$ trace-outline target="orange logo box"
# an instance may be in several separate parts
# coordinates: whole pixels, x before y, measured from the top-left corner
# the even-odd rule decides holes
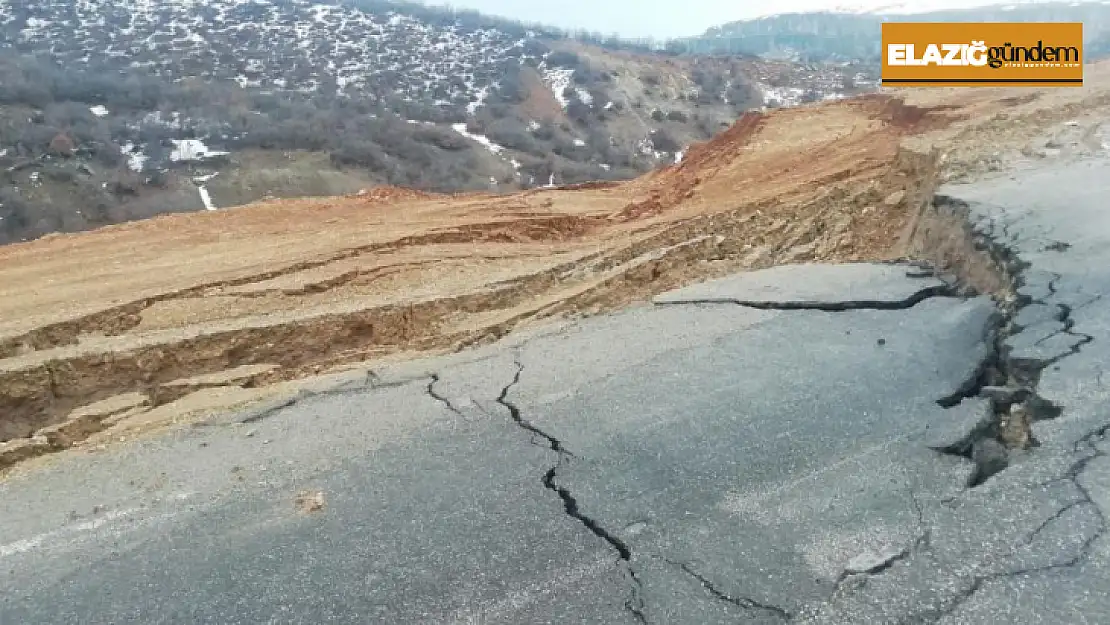
[[[882,24],[882,85],[903,87],[1014,86],[1028,87],[1035,86],[1078,87],[1083,85],[1083,23],[921,23],[887,22]]]

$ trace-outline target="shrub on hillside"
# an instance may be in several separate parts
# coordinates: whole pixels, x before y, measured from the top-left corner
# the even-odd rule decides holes
[[[605,106],[610,100],[609,94],[600,85],[594,85],[587,89],[587,91],[590,95],[593,105],[599,109]]]
[[[571,69],[575,69],[579,67],[581,63],[581,59],[575,53],[567,51],[553,51],[545,59],[547,66],[552,67],[559,67]]]
[[[591,68],[585,65],[579,65],[572,74],[571,78],[573,83],[580,86],[587,86],[605,82],[607,75]]]
[[[511,104],[516,104],[522,102],[527,95],[521,79],[521,69],[520,64],[510,64],[506,67],[498,80],[498,87],[496,91],[496,95],[501,101]]]
[[[595,151],[588,145],[580,145],[573,139],[564,137],[560,137],[555,140],[552,148],[552,152],[571,161],[580,162],[584,162],[589,160]]]
[[[523,44],[523,53],[528,56],[540,57],[550,51],[549,47],[541,41],[537,39],[526,39]]]
[[[588,125],[592,114],[592,110],[590,106],[575,98],[569,102],[566,111],[566,116],[576,124],[581,125]]]
[[[383,138],[379,140],[379,144],[385,153],[404,164],[404,167],[410,167],[416,169],[429,168],[436,162],[439,152],[436,148],[426,144],[420,143],[407,136],[398,136],[387,139]]]
[[[549,155],[548,156],[535,158],[526,156],[520,159],[521,165],[519,170],[523,177],[525,184],[536,186],[541,186],[547,184],[551,175],[555,172],[556,168],[555,159]]]
[[[164,189],[168,187],[170,182],[170,178],[166,171],[154,169],[149,171],[145,172],[145,177],[143,183],[147,186]]]
[[[493,99],[486,102],[484,107],[489,117],[496,119],[503,118],[511,115],[513,111],[509,104]]]
[[[681,145],[668,133],[665,130],[659,129],[652,132],[649,136],[652,143],[657,151],[668,152],[676,152],[681,149]]]
[[[712,118],[708,116],[697,114],[694,118],[694,126],[698,131],[702,139],[708,139],[712,137],[716,134],[716,126]]]
[[[382,148],[376,144],[362,139],[346,139],[338,147],[330,152],[330,160],[335,167],[343,167],[352,166],[363,167],[373,172],[384,172],[390,169],[390,159]]]
[[[762,105],[762,96],[751,85],[736,79],[731,83],[726,91],[725,96],[730,104],[739,109],[744,109]]]
[[[0,186],[0,243],[6,243],[18,240],[21,234],[30,224],[30,219],[34,212],[33,208],[14,188]]]
[[[26,126],[22,128],[17,142],[23,146],[29,152],[28,156],[32,155],[37,156],[44,154],[48,149],[51,142],[59,133],[59,129],[55,127],[38,124]]]
[[[435,192],[447,192],[463,190],[484,190],[488,184],[488,180],[474,174],[479,169],[472,153],[455,153],[462,158],[439,159],[432,166],[418,168],[406,167],[400,170],[388,180],[390,184],[402,185]]]
[[[595,164],[573,163],[563,163],[558,166],[556,174],[562,184],[575,184],[604,179],[605,174],[604,170]]]
[[[42,174],[48,179],[56,183],[69,184],[75,183],[78,180],[76,172],[72,169],[61,167],[45,167]]]
[[[463,136],[452,130],[436,126],[420,126],[413,132],[413,138],[417,141],[429,144],[446,151],[459,151],[470,149],[473,144]]]
[[[397,114],[407,120],[422,121],[439,124],[460,123],[466,121],[467,115],[465,106],[451,105],[453,106],[435,105],[423,102],[409,101],[403,100],[395,104],[390,102],[391,108],[397,111]]]
[[[536,127],[532,128],[530,131],[533,136],[539,140],[544,141],[549,141],[554,138],[556,129],[554,124],[550,122],[545,122]]]
[[[497,144],[512,149],[532,153],[538,150],[536,139],[519,120],[512,118],[505,118],[496,121],[487,127],[485,135],[492,141]]]

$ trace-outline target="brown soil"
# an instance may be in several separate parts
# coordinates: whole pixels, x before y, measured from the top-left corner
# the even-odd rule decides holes
[[[782,263],[890,259],[910,254],[957,266],[973,255],[957,219],[930,211],[942,153],[994,151],[995,119],[1003,114],[1023,132],[1067,119],[1073,106],[1108,106],[1101,67],[1090,69],[1087,88],[1054,90],[1043,97],[976,89],[908,91],[742,117],[733,127],[710,142],[691,147],[681,163],[625,183],[582,185],[499,196],[486,193],[435,195],[382,187],[343,197],[269,201],[227,210],[167,216],[0,248],[0,466],[73,445],[129,419],[155,421],[181,412],[172,407],[194,395],[210,410],[244,400],[243,392],[317,375],[343,365],[485,343],[545,318],[605,312],[689,282]],[[985,273],[977,279],[986,290],[999,285]]]
[[[318,512],[324,509],[325,504],[324,493],[317,491],[304,491],[298,493],[294,499],[294,504],[297,511],[303,513],[309,513]]]
[[[520,74],[521,89],[525,95],[525,99],[521,106],[521,111],[530,118],[538,121],[551,122],[565,121],[566,117],[563,109],[553,93],[544,83],[538,72],[530,67],[522,67]]]

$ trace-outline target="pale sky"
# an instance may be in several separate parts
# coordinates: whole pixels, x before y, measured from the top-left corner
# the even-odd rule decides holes
[[[425,4],[438,5],[449,4],[458,8],[471,8],[487,14],[508,17],[531,23],[538,22],[566,29],[582,28],[607,34],[616,32],[625,37],[654,37],[658,39],[699,35],[710,27],[737,20],[753,18],[768,14],[828,10],[874,10],[884,6],[888,13],[910,13],[996,4],[1017,4],[1039,0],[427,0]]]
[[[527,22],[537,22],[567,29],[583,28],[604,33],[618,32],[623,37],[655,37],[660,39],[701,34],[707,27],[750,17],[772,2],[777,5],[788,4],[806,4],[805,0],[651,0],[455,0],[449,3],[458,8],[472,8],[484,13],[517,19]],[[435,6],[439,1],[431,0],[426,3]]]

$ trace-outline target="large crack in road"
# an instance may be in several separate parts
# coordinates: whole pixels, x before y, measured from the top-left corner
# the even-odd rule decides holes
[[[507,410],[514,423],[532,436],[534,443],[537,438],[557,456],[556,462],[542,477],[543,486],[557,495],[563,503],[565,513],[607,544],[617,553],[619,561],[630,581],[630,594],[624,607],[638,622],[647,623],[648,618],[640,581],[633,563],[633,551],[630,545],[581,508],[575,495],[567,488],[557,483],[558,473],[574,456],[560,439],[537,426],[524,416],[520,407],[509,398],[512,389],[519,384],[525,368],[518,356],[514,361],[514,376],[501,390],[495,401]],[[840,302],[803,301],[797,302],[696,301],[685,301],[680,303],[694,305],[722,303],[767,310],[837,312],[856,310],[900,311],[909,309],[932,297],[960,297],[960,286],[944,283],[920,288],[900,300],[847,300]],[[722,590],[711,578],[701,573],[690,564],[676,561],[653,554],[640,554],[644,557],[660,558],[696,581],[716,600],[784,622],[790,622],[794,617],[790,610],[763,599],[742,596]],[[880,565],[858,573],[867,575],[878,574],[894,563],[905,558],[928,541],[929,531],[925,525],[920,503],[914,500],[920,528],[917,536],[909,546],[883,561]],[[434,377],[428,388],[429,394],[455,411],[449,400],[433,391],[433,386],[438,377]],[[909,273],[910,278],[935,277],[932,271]],[[956,393],[962,394],[967,391],[961,387]],[[661,307],[675,303],[656,303]]]
[[[866,310],[896,311],[907,310],[928,299],[936,297],[956,297],[959,291],[955,285],[941,284],[921,288],[902,300],[855,300],[833,301],[792,301],[748,300],[728,298],[701,299],[695,298],[672,301],[660,301],[654,304],[658,306],[707,305],[719,304],[734,305],[761,310],[794,311],[816,311],[833,313]],[[907,273],[907,277],[925,277],[919,272],[911,274]]]
[[[791,613],[780,607],[768,604],[746,597],[736,597],[721,590],[709,579],[700,573],[689,564],[677,562],[663,558],[666,563],[678,568],[685,574],[697,580],[702,587],[715,598],[738,607],[746,611],[756,611],[765,613],[774,619],[789,622],[793,617]]]
[[[1040,395],[1038,389],[1043,371],[1065,359],[1079,354],[1084,346],[1096,341],[1095,336],[1076,330],[1075,311],[1100,300],[1102,295],[1094,295],[1076,306],[1051,301],[1058,293],[1060,274],[1048,272],[1049,278],[1040,285],[1029,284],[1025,274],[1033,266],[1020,257],[1016,238],[1004,222],[986,218],[975,231],[976,248],[986,251],[1009,280],[1009,292],[996,300],[1002,316],[993,332],[992,351],[984,361],[977,383],[961,399],[982,398],[989,401],[990,414],[956,444],[936,451],[967,458],[976,464],[967,485],[970,490],[980,487],[1010,466],[1012,450],[1031,450],[1041,445],[1032,432],[1032,426],[1035,422],[1060,418],[1066,407]],[[1077,499],[1060,507],[1029,532],[1020,543],[1031,546],[1041,534],[1070,515],[1084,512],[1097,518],[1098,528],[1089,535],[1080,538],[1074,554],[1064,560],[972,577],[944,609],[928,615],[926,622],[937,622],[958,612],[990,582],[1077,567],[1089,559],[1094,546],[1107,532],[1107,517],[1080,478],[1091,462],[1106,455],[1094,442],[1110,431],[1110,425],[1102,425],[1083,436],[1071,450],[1080,456],[1063,474],[1049,482],[1069,482],[1080,495]],[[1019,356],[1012,340],[1045,323],[1056,323],[1059,327],[1031,344],[1037,348],[1053,337],[1065,335],[1076,339],[1048,357]],[[1034,323],[1020,324],[1020,315],[1034,307],[1055,308],[1048,320],[1034,318]],[[935,202],[959,211],[970,219],[970,207],[966,202],[946,196],[936,196]],[[943,407],[954,408],[960,403],[955,396],[941,402]]]
[[[998,313],[985,329],[989,350],[967,381],[948,395],[935,400],[941,408],[956,409],[967,399],[987,400],[989,413],[957,443],[934,450],[966,459],[975,465],[965,486],[973,490],[1011,465],[1011,450],[1028,450],[1040,445],[1032,433],[1033,422],[1060,417],[1063,407],[1037,393],[1040,371],[1076,353],[1096,338],[1077,329],[1073,310],[1097,301],[1098,296],[1076,307],[1051,302],[1059,275],[1044,284],[1045,298],[1023,294],[1029,264],[1021,259],[1015,247],[1007,244],[1010,234],[1003,223],[999,232],[992,221],[984,226],[973,230],[975,248],[985,251],[1006,285],[1004,292],[992,294]],[[503,387],[496,401],[507,410],[517,425],[544,442],[557,456],[557,462],[543,475],[542,484],[562,500],[565,513],[607,543],[616,553],[630,580],[630,596],[624,606],[639,622],[648,623],[641,583],[636,574],[631,546],[581,508],[573,492],[557,483],[558,473],[573,456],[560,439],[534,425],[509,398],[510,391],[519,383],[525,367],[517,358],[512,380]],[[934,297],[960,297],[977,294],[968,285],[947,281],[943,284],[923,287],[898,300],[783,301],[718,298],[691,298],[679,301],[655,302],[657,306],[728,304],[761,310],[841,312],[860,310],[904,311]],[[930,621],[953,613],[990,580],[1078,565],[1105,531],[1106,519],[1078,478],[1087,464],[1104,453],[1087,440],[1087,455],[1073,465],[1062,479],[1072,482],[1083,497],[1060,508],[1026,536],[1031,545],[1043,531],[1077,508],[1092,508],[1099,518],[1103,529],[1084,540],[1077,555],[1068,561],[973,577],[945,608],[931,613]],[[1033,306],[1056,306],[1052,321],[1060,327],[1048,336],[1065,335],[1077,339],[1065,352],[1041,359],[1024,357],[1009,342],[1028,329],[1019,322],[1019,314]],[[796,618],[792,611],[769,602],[724,591],[714,581],[689,564],[664,558],[665,562],[698,582],[714,599],[788,623]],[[847,579],[883,575],[894,565],[930,549],[931,530],[925,520],[922,504],[913,498],[921,530],[909,545],[856,572],[847,570],[836,580],[834,595]],[[934,202],[967,214],[968,206],[952,198],[938,196]],[[937,271],[926,268],[906,277],[938,277]],[[652,553],[641,556],[663,558]]]
[[[1058,311],[1051,317],[1061,327],[1033,344],[1059,334],[1067,334],[1081,339],[1063,353],[1047,358],[1019,357],[1007,342],[1029,328],[1018,323],[1019,314],[1033,306],[1053,307],[1050,297],[1055,295],[1059,275],[1055,274],[1044,284],[1045,298],[1020,293],[1027,286],[1026,273],[1032,265],[1020,257],[1007,221],[986,218],[972,230],[975,247],[987,253],[1007,283],[1006,292],[994,297],[1001,316],[992,332],[992,349],[982,364],[978,378],[958,395],[938,400],[944,408],[956,407],[962,399],[978,397],[988,399],[991,414],[956,444],[936,450],[970,459],[976,467],[969,480],[969,488],[977,487],[1010,464],[1008,449],[1029,449],[1039,445],[1031,430],[1035,421],[1059,418],[1064,408],[1038,394],[1037,389],[1041,371],[1062,359],[1078,353],[1086,343],[1093,341],[1095,337],[1074,331],[1073,309],[1065,304],[1054,304]],[[949,196],[939,195],[934,198],[934,204],[972,219],[970,204]]]
[[[520,427],[534,436],[546,441],[551,451],[557,455],[557,462],[543,475],[542,483],[545,488],[555,493],[563,503],[565,513],[588,529],[591,533],[604,541],[617,552],[619,559],[631,581],[631,594],[625,603],[626,610],[635,617],[638,622],[647,623],[643,602],[640,592],[640,583],[632,564],[632,552],[629,546],[612,532],[603,527],[601,523],[582,512],[576,499],[567,488],[559,486],[556,482],[557,472],[564,462],[573,457],[560,440],[534,425],[524,417],[519,407],[507,398],[512,389],[519,383],[525,367],[519,360],[514,360],[515,372],[510,382],[503,387],[495,401],[508,411],[513,421]]]

